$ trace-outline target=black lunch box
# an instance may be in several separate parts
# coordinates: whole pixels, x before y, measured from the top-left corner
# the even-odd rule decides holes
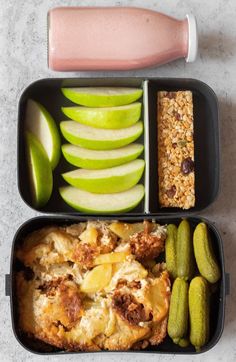
[[[21,226],[15,235],[12,247],[10,274],[6,276],[6,295],[10,295],[12,325],[15,336],[22,346],[31,352],[42,354],[65,354],[69,353],[48,345],[42,342],[30,339],[22,334],[18,329],[17,302],[15,291],[15,274],[20,267],[15,257],[15,251],[27,234],[46,225],[55,224],[61,225],[94,219],[122,220],[129,222],[136,222],[144,219],[154,219],[163,224],[172,222],[178,224],[182,217],[187,217],[193,227],[203,218],[192,216],[211,204],[217,196],[219,185],[219,148],[218,105],[216,96],[212,89],[203,82],[192,79],[168,78],[125,78],[67,78],[45,79],[34,82],[25,89],[19,101],[18,118],[18,160],[17,164],[18,176],[18,188],[22,198],[28,206],[33,207],[30,199],[24,145],[24,119],[27,99],[31,98],[43,104],[52,115],[58,125],[64,119],[59,107],[73,104],[63,96],[60,90],[61,87],[84,86],[120,86],[139,87],[143,88],[143,111],[144,133],[137,142],[144,143],[144,157],[146,164],[145,173],[141,181],[145,187],[145,198],[134,210],[122,215],[111,215],[102,217],[98,215],[87,215],[77,212],[64,203],[57,190],[64,183],[60,174],[72,168],[62,157],[54,172],[54,188],[52,196],[47,205],[38,211],[51,215],[30,219]],[[187,211],[176,208],[160,208],[158,201],[157,143],[157,94],[158,90],[191,90],[193,94],[194,112],[195,180],[196,206]],[[214,303],[211,303],[211,321],[209,342],[202,348],[201,353],[211,349],[218,341],[223,331],[225,308],[225,298],[229,291],[229,275],[225,274],[224,263],[223,244],[219,233],[214,225],[208,220],[203,220],[208,224],[215,252],[223,274],[218,284],[218,289],[213,293]],[[167,336],[163,343],[157,346],[149,347],[143,351],[134,351],[138,353],[148,352],[157,353],[172,353],[193,354],[197,353],[193,347],[182,348],[172,342]]]
[[[217,99],[212,89],[204,83],[193,79],[153,78],[148,79],[138,78],[116,78],[64,79],[45,79],[37,81],[28,86],[22,95],[19,102],[18,123],[18,186],[22,199],[32,208],[27,175],[27,168],[24,148],[24,119],[27,99],[31,98],[43,104],[52,115],[58,125],[65,117],[60,110],[60,106],[70,106],[74,104],[64,97],[60,90],[61,87],[92,86],[118,86],[139,87],[143,88],[143,109],[142,113],[144,125],[144,134],[137,141],[145,145],[144,156],[146,163],[145,173],[141,181],[145,186],[145,199],[129,214],[140,215],[150,214],[163,215],[178,215],[191,214],[201,211],[211,204],[216,197],[219,186],[219,145],[218,122],[218,108]],[[194,113],[194,129],[196,193],[196,206],[187,211],[176,208],[161,208],[158,204],[157,142],[157,91],[162,90],[187,90],[193,91]],[[58,188],[65,184],[60,173],[72,170],[73,166],[69,165],[61,156],[59,164],[54,171],[54,187],[52,196],[46,206],[37,211],[53,214],[61,213],[66,214],[80,214],[64,203],[58,192]],[[62,136],[62,142],[67,143]]]

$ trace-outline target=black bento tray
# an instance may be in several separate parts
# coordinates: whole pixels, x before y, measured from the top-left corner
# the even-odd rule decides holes
[[[187,218],[193,228],[201,221],[205,221],[207,223],[212,240],[213,247],[220,266],[222,275],[217,287],[214,291],[211,297],[210,310],[210,335],[209,342],[202,348],[200,352],[196,352],[193,346],[182,348],[172,342],[168,335],[165,339],[159,346],[151,346],[141,351],[125,351],[128,353],[132,352],[139,353],[145,353],[174,354],[195,354],[205,352],[211,349],[218,341],[223,331],[225,310],[225,302],[226,296],[229,291],[228,279],[225,273],[223,246],[222,240],[219,233],[214,225],[208,220],[197,217]],[[10,270],[10,274],[6,276],[6,295],[10,296],[12,325],[15,336],[19,343],[26,349],[31,352],[39,354],[50,354],[64,355],[70,353],[51,346],[43,342],[37,341],[25,336],[19,331],[18,326],[17,299],[15,292],[15,273],[22,268],[15,258],[16,248],[20,246],[25,236],[29,233],[42,227],[49,225],[67,225],[78,222],[82,222],[90,219],[97,219],[97,217],[76,216],[41,216],[29,220],[20,227],[15,235],[12,246]],[[178,223],[182,220],[178,217],[171,216],[167,217],[161,216],[157,217],[149,216],[144,219],[153,219],[162,224],[171,223]],[[115,217],[120,221],[135,222],[144,220],[142,216],[130,217],[132,216],[125,216]],[[112,220],[112,217],[105,216],[98,219],[103,219]],[[75,353],[85,353],[83,352],[72,352]]]
[[[60,90],[61,86],[123,86],[140,87],[144,88],[143,107],[144,134],[136,141],[143,143],[145,147],[144,156],[146,163],[145,173],[140,182],[145,185],[145,199],[133,210],[126,215],[183,215],[196,213],[204,209],[214,201],[217,195],[219,187],[219,141],[218,118],[218,102],[215,94],[209,86],[199,80],[180,78],[69,78],[43,79],[35,82],[28,86],[20,97],[18,113],[18,188],[21,196],[28,206],[32,207],[28,182],[24,140],[24,119],[27,98],[31,98],[42,103],[51,114],[59,127],[59,122],[66,119],[59,108],[63,105],[73,105],[73,103],[64,97]],[[158,201],[157,143],[157,94],[158,90],[191,90],[193,94],[194,114],[194,136],[195,158],[195,182],[196,206],[188,210],[183,210],[179,208],[160,208]],[[50,214],[56,213],[78,215],[84,215],[66,204],[59,195],[58,188],[66,183],[62,178],[60,174],[75,168],[68,164],[61,155],[60,161],[54,172],[54,184],[52,196],[47,205],[40,209],[35,210]],[[67,142],[61,134],[62,144]]]
[[[22,198],[28,206],[34,209],[30,198],[25,154],[24,133],[24,119],[27,99],[31,98],[43,104],[47,110],[51,113],[59,128],[59,122],[66,119],[59,108],[63,105],[73,105],[60,91],[60,87],[87,86],[119,86],[142,87],[144,91],[142,117],[144,124],[144,134],[136,141],[143,143],[145,147],[144,153],[141,157],[145,159],[146,165],[145,172],[140,182],[145,185],[145,199],[131,212],[121,215],[100,216],[96,215],[88,216],[73,209],[64,202],[59,195],[58,188],[65,183],[60,173],[73,169],[62,156],[58,165],[54,171],[54,186],[52,196],[47,205],[37,211],[53,215],[43,216],[29,220],[22,225],[17,232],[13,242],[11,259],[10,274],[6,276],[6,295],[10,295],[12,326],[16,338],[22,346],[33,353],[44,354],[57,354],[64,355],[69,353],[38,341],[33,340],[21,334],[17,325],[17,299],[15,293],[15,272],[20,268],[15,258],[15,250],[27,234],[46,225],[54,224],[63,225],[93,219],[121,220],[129,222],[135,222],[145,219],[154,219],[161,223],[179,223],[182,216],[187,217],[193,227],[203,219],[198,217],[191,217],[192,213],[197,213],[209,206],[216,198],[219,187],[219,140],[218,117],[218,102],[215,94],[209,86],[199,80],[178,78],[116,78],[67,78],[43,79],[35,82],[28,86],[20,97],[18,113],[18,140],[17,159],[18,188]],[[173,91],[180,90],[190,90],[193,94],[194,116],[195,185],[196,201],[196,206],[188,210],[183,210],[179,208],[160,208],[158,201],[157,141],[157,92],[161,90]],[[218,288],[213,295],[214,301],[211,305],[211,325],[209,342],[202,349],[200,353],[211,349],[218,341],[223,331],[225,307],[225,297],[228,291],[228,279],[224,267],[224,259],[222,239],[214,225],[206,219],[212,237],[214,250],[221,268],[222,276],[218,284]],[[193,347],[182,348],[172,342],[168,335],[160,346],[153,346],[141,351],[125,351],[127,352],[143,353],[198,354]],[[62,144],[67,142],[61,134]]]

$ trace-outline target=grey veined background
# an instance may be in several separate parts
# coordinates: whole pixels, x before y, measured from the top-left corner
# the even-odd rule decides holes
[[[236,160],[236,33],[236,0],[161,0],[157,1],[145,0],[108,1],[25,0],[0,0],[0,361],[67,361],[108,362],[141,361],[146,362],[185,361],[215,361],[236,361],[236,283],[235,279],[236,267]],[[26,220],[37,214],[29,209],[20,198],[17,188],[16,177],[16,145],[17,105],[20,94],[27,85],[37,79],[47,77],[66,76],[66,74],[57,74],[47,69],[46,48],[46,16],[48,9],[59,5],[102,6],[115,5],[143,6],[181,18],[187,13],[191,12],[196,15],[198,22],[200,42],[200,53],[195,63],[187,64],[182,60],[154,69],[126,72],[127,76],[139,75],[144,76],[157,76],[190,77],[202,80],[210,85],[215,91],[219,99],[221,138],[221,188],[219,196],[216,202],[202,214],[216,223],[223,236],[226,261],[226,269],[231,275],[231,294],[227,299],[225,329],[221,340],[214,349],[198,357],[166,355],[146,355],[108,354],[43,357],[33,355],[24,350],[15,340],[11,327],[9,303],[9,298],[4,296],[4,274],[9,272],[9,260],[13,236],[17,228]],[[115,75],[111,72],[107,73],[70,73],[74,77],[78,76]],[[125,76],[120,71],[116,75]]]

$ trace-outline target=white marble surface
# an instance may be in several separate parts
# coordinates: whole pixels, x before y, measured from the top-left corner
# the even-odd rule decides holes
[[[99,362],[148,361],[236,361],[236,284],[234,276],[236,269],[236,191],[235,187],[236,171],[235,155],[236,151],[236,31],[236,0],[168,0],[162,1],[146,0],[108,1],[18,0],[0,0],[0,154],[0,305],[0,361],[54,361],[58,360]],[[107,355],[101,354],[60,357],[42,357],[30,354],[21,347],[15,340],[11,327],[9,304],[9,298],[4,296],[4,274],[9,273],[9,261],[12,241],[15,231],[21,223],[36,214],[26,206],[20,198],[17,188],[16,177],[16,147],[17,103],[20,95],[25,86],[37,79],[47,77],[66,76],[66,74],[57,74],[47,70],[46,49],[46,15],[50,6],[65,5],[118,5],[145,6],[181,18],[188,12],[194,13],[198,20],[200,43],[200,54],[196,62],[192,64],[187,64],[182,60],[155,69],[129,72],[126,75],[189,77],[197,78],[209,84],[215,91],[219,99],[221,134],[221,190],[217,201],[202,214],[215,222],[223,234],[226,260],[226,269],[231,275],[231,296],[227,298],[226,318],[224,332],[220,341],[214,349],[198,357],[165,355]],[[74,73],[70,76],[90,76],[90,73]],[[93,73],[93,76],[105,73]],[[118,75],[125,76],[120,71]]]

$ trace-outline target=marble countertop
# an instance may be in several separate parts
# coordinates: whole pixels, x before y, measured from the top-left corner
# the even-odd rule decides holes
[[[103,0],[99,1],[45,0],[2,0],[0,8],[0,123],[1,130],[0,137],[0,275],[0,314],[1,318],[0,329],[0,360],[4,362],[11,361],[54,361],[58,360],[69,361],[107,362],[140,361],[177,361],[215,361],[236,361],[236,282],[234,276],[236,269],[236,189],[235,185],[236,173],[236,164],[235,160],[236,148],[236,80],[236,24],[235,20],[236,10],[235,0],[191,0],[158,0],[135,0],[119,1]],[[42,357],[30,354],[18,344],[12,332],[10,316],[9,298],[4,296],[4,275],[9,272],[10,255],[13,236],[17,228],[26,220],[37,215],[23,203],[18,192],[16,177],[16,147],[17,105],[20,94],[26,86],[37,79],[47,77],[64,77],[68,75],[55,73],[47,69],[46,48],[46,15],[49,8],[60,5],[79,5],[115,5],[144,6],[181,18],[187,13],[191,12],[196,15],[198,21],[199,35],[199,55],[195,63],[187,64],[183,59],[155,69],[126,72],[128,73],[116,72],[117,76],[154,76],[187,77],[199,79],[210,85],[215,91],[219,100],[221,139],[221,187],[219,195],[214,204],[201,214],[215,222],[223,237],[226,262],[226,270],[231,274],[231,295],[227,297],[225,328],[219,343],[210,351],[198,356],[186,356],[138,354],[99,354],[70,355],[62,357]],[[101,73],[70,73],[71,77],[110,76],[115,73]]]

